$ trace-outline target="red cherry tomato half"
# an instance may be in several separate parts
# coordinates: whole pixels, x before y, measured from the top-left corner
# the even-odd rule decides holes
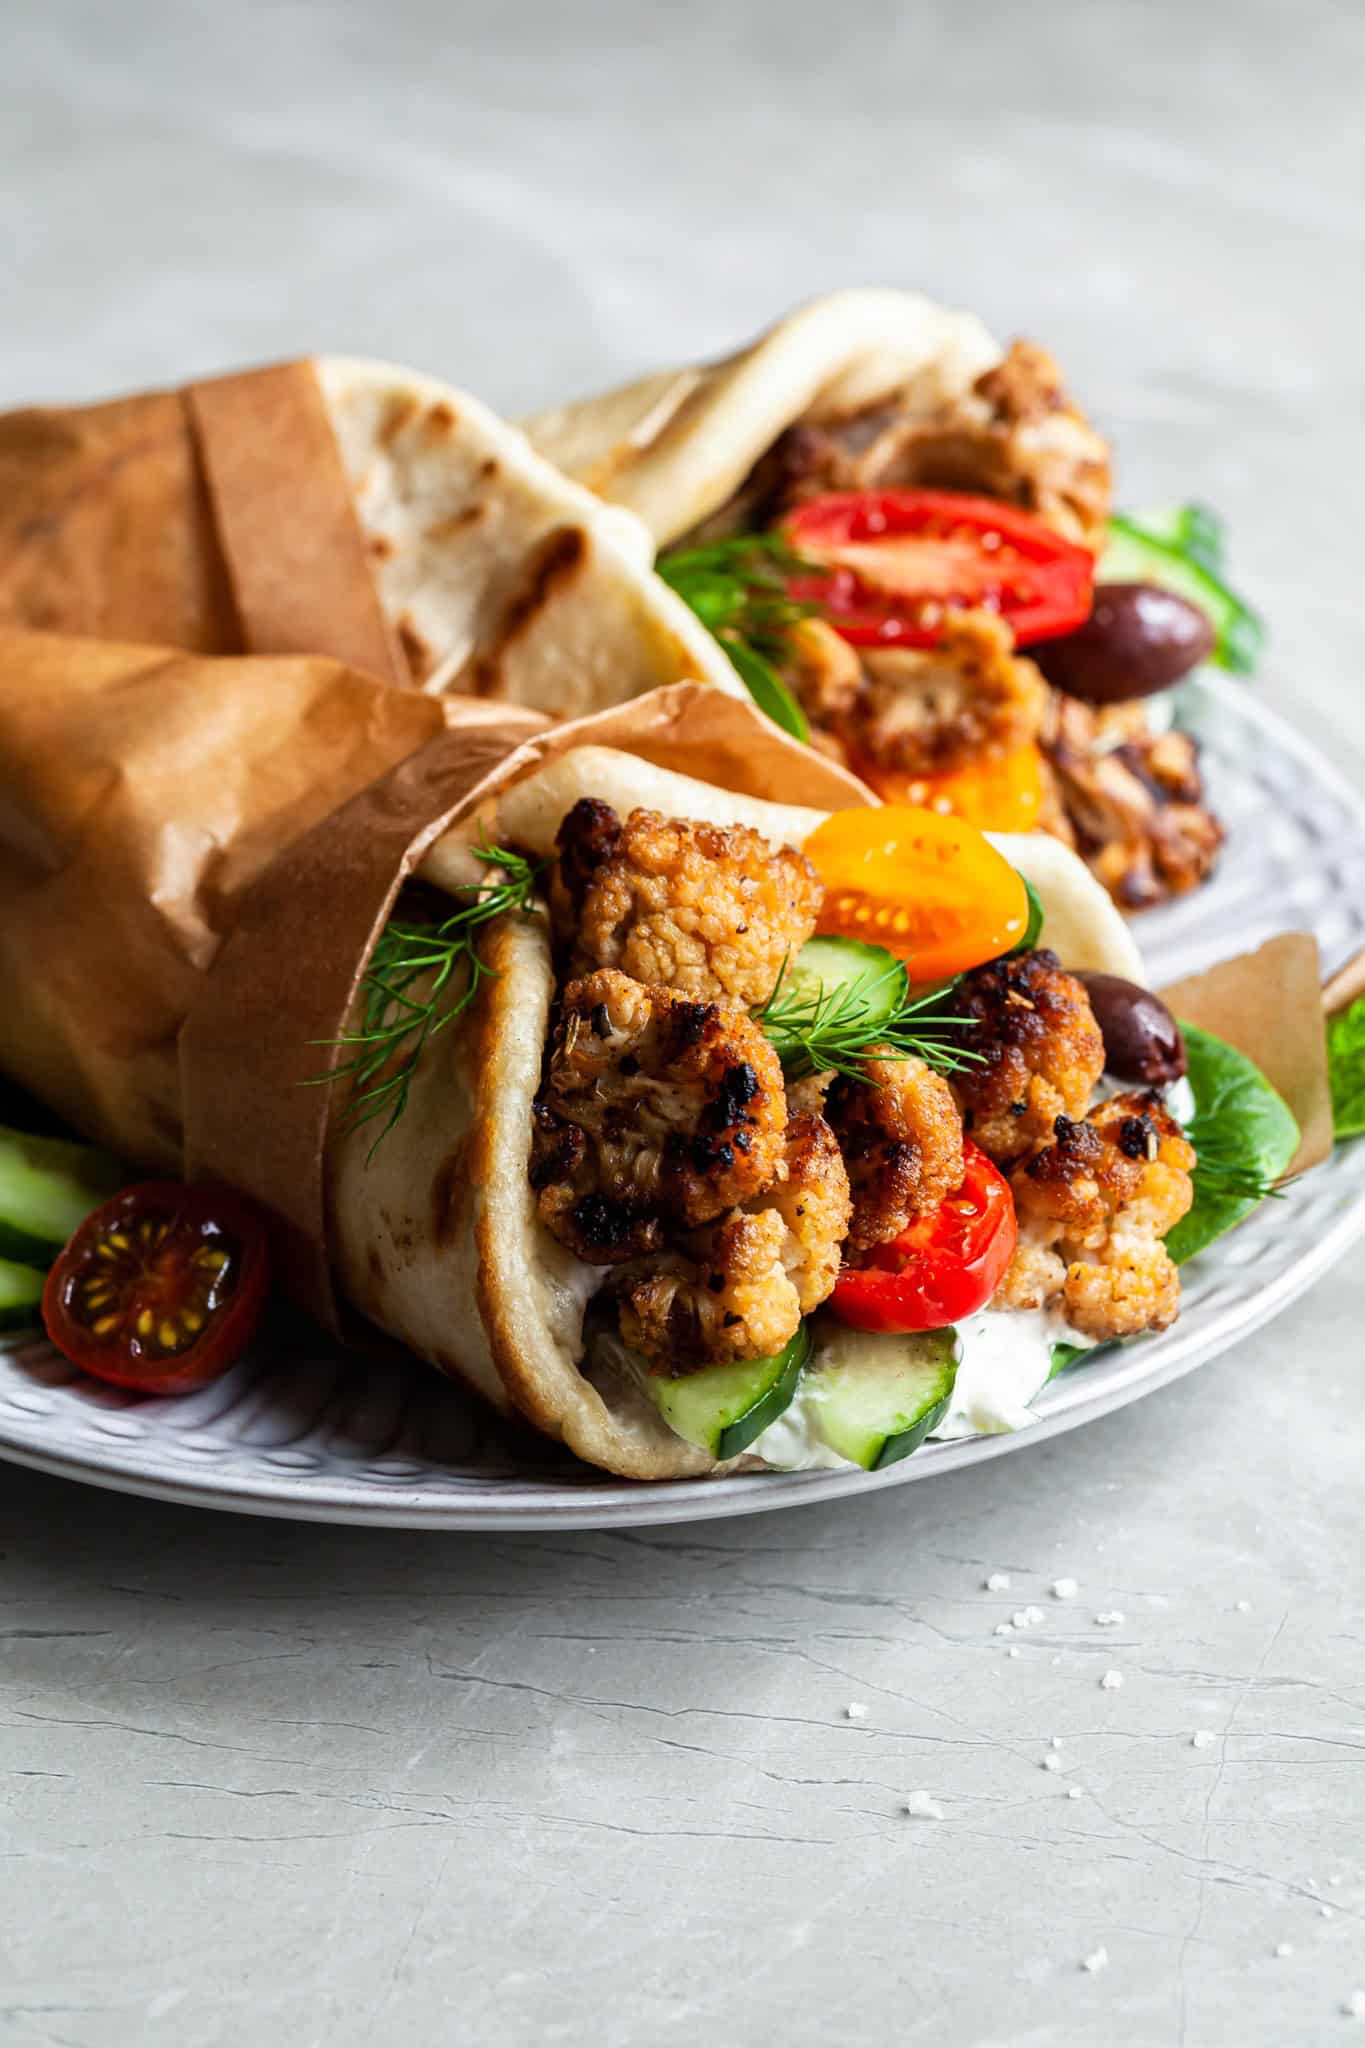
[[[984,608],[1002,615],[1020,646],[1066,633],[1087,620],[1092,606],[1094,560],[1089,551],[1066,541],[1037,519],[997,500],[952,492],[904,489],[829,494],[800,505],[783,526],[785,540],[799,555],[828,564],[829,574],[794,578],[789,586],[791,597],[816,604],[832,626],[851,644],[928,647],[940,640],[947,611]]]
[[[265,1219],[253,1205],[227,1189],[153,1181],[125,1189],[85,1219],[50,1270],[43,1297],[43,1320],[51,1341],[76,1365],[105,1381],[146,1393],[179,1393],[199,1388],[221,1375],[245,1347],[260,1322],[268,1292],[268,1245]]]
[[[914,1219],[901,1236],[871,1252],[872,1265],[840,1273],[830,1302],[834,1312],[843,1322],[862,1330],[892,1334],[942,1328],[983,1308],[993,1295],[1013,1255],[1018,1233],[1012,1193],[1003,1176],[970,1140],[964,1142],[965,1175],[961,1187],[936,1208]]]

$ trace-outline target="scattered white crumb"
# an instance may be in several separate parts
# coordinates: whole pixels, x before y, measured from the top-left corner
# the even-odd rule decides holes
[[[1060,1666],[1063,1660],[1060,1653],[1053,1656],[1050,1661],[1052,1666]]]
[[[910,1792],[905,1803],[904,1810],[907,1816],[938,1821],[944,1817],[943,1807],[926,1789],[920,1788]]]
[[[1329,1886],[1335,1887],[1340,1886],[1343,1880],[1340,1874],[1335,1875],[1330,1875],[1327,1880]]]
[[[1094,1617],[1096,1626],[1105,1627],[1122,1627],[1125,1622],[1125,1614],[1119,1610],[1098,1611]]]
[[[1071,1800],[1079,1800],[1084,1796],[1083,1789],[1079,1786],[1073,1785],[1068,1790],[1067,1796]]]
[[[1105,1671],[1099,1681],[1100,1688],[1106,1690],[1116,1690],[1121,1688],[1123,1684],[1123,1675],[1121,1671],[1112,1668]]]
[[[1279,1958],[1285,1958],[1294,1955],[1294,1945],[1287,1941],[1280,1941],[1274,1949],[1274,1955]]]
[[[1016,1658],[1021,1654],[1018,1645],[1010,1645],[1006,1653],[1009,1658]]]
[[[1055,1750],[1062,1748],[1062,1739],[1059,1735],[1054,1735],[1049,1738],[1050,1747]]]
[[[991,1592],[1000,1592],[1011,1589],[1011,1578],[1008,1573],[997,1571],[988,1575],[984,1582],[984,1590]]]
[[[996,1625],[994,1629],[995,1636],[1004,1636],[1013,1633],[1013,1624],[1010,1622],[1003,1622]]]
[[[1242,1613],[1249,1613],[1251,1610],[1251,1602],[1244,1598],[1236,1600],[1235,1607],[1235,1611]]]
[[[1011,1623],[1014,1629],[1025,1630],[1031,1625],[1028,1610],[1022,1609],[1014,1612],[1011,1618]]]
[[[1073,1577],[1062,1577],[1052,1583],[1051,1590],[1053,1597],[1062,1601],[1074,1599],[1080,1591],[1079,1582]]]
[[[1046,1620],[1045,1612],[1037,1605],[1030,1605],[1024,1610],[1030,1627],[1042,1626]]]
[[[869,1710],[865,1702],[853,1701],[848,1703],[845,1709],[846,1718],[851,1721],[865,1719]]]
[[[1059,1772],[1062,1768],[1061,1759],[1054,1753],[1048,1753],[1041,1760],[1041,1767],[1045,1770],[1051,1772]]]
[[[1197,1749],[1204,1749],[1212,1746],[1216,1738],[1212,1730],[1200,1729],[1194,1732],[1190,1739],[1191,1745]]]
[[[1081,1967],[1086,1971],[1093,1974],[1102,1971],[1107,1967],[1109,1960],[1108,1952],[1104,1946],[1100,1946],[1082,1959]]]
[[[1319,1914],[1321,1918],[1328,1919],[1333,1917],[1334,1910],[1331,1905],[1324,1903],[1319,1906]]]
[[[1346,2016],[1358,2019],[1365,2019],[1365,1990],[1355,1989],[1342,2006],[1342,2012]]]

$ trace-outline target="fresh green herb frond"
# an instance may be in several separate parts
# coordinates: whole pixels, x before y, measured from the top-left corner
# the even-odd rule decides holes
[[[379,1117],[385,1118],[370,1156],[405,1112],[414,1076],[430,1040],[462,1016],[492,973],[479,956],[476,935],[491,920],[509,911],[529,911],[533,903],[542,867],[507,849],[482,843],[472,849],[478,859],[501,873],[499,878],[467,885],[457,893],[469,899],[437,923],[417,923],[391,918],[376,945],[361,985],[362,1005],[358,1029],[333,1042],[353,1050],[350,1058],[317,1081],[349,1080],[351,1090],[341,1126],[348,1131]]]
[[[867,1068],[881,1062],[917,1058],[941,1073],[953,1073],[979,1061],[983,1055],[958,1045],[949,1034],[970,1021],[937,1007],[947,991],[938,988],[906,1000],[889,1019],[874,998],[878,987],[902,971],[897,961],[880,978],[832,985],[789,985],[786,961],[770,996],[753,1014],[777,1052],[789,1079],[832,1071],[856,1080],[876,1079]]]
[[[1206,1132],[1202,1137],[1197,1118],[1185,1131],[1198,1157],[1194,1173],[1196,1188],[1204,1194],[1251,1203],[1280,1198],[1285,1190],[1254,1165],[1238,1159],[1224,1150]]]
[[[824,567],[793,552],[779,533],[759,533],[663,554],[656,564],[658,574],[691,609],[723,647],[760,708],[780,726],[805,741],[810,736],[804,714],[779,672],[790,651],[790,632],[802,619],[818,614],[818,605],[791,597],[788,586],[794,577],[825,574]]]

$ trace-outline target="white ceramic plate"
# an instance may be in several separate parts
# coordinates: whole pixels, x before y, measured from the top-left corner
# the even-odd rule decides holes
[[[758,1511],[910,1482],[1036,1443],[1119,1407],[1185,1373],[1269,1320],[1317,1279],[1365,1229],[1365,1141],[1361,1139],[1183,1270],[1185,1308],[1176,1327],[1161,1337],[1110,1350],[1051,1384],[1036,1402],[1037,1423],[1021,1433],[930,1445],[879,1476],[840,1471],[639,1485],[598,1475],[535,1436],[499,1424],[427,1368],[366,1368],[346,1358],[309,1324],[283,1319],[232,1374],[200,1394],[173,1401],[136,1400],[77,1376],[47,1344],[30,1342],[0,1352],[0,1456],[93,1483],[172,1500],[300,1519],[441,1528],[565,1528],[677,1522]],[[1365,943],[1365,806],[1326,760],[1236,681],[1215,675],[1185,690],[1179,720],[1201,736],[1213,803],[1230,830],[1218,877],[1195,897],[1143,917],[1140,936],[1155,982],[1169,981],[1292,927],[1316,929],[1328,971]]]

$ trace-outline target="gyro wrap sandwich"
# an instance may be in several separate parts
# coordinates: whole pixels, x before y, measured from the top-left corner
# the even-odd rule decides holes
[[[1002,346],[975,317],[906,292],[855,289],[812,301],[727,358],[660,373],[621,389],[548,409],[523,422],[536,447],[607,500],[642,517],[657,541],[660,573],[712,626],[766,709],[852,767],[886,799],[937,805],[999,830],[1048,829],[1076,847],[1126,912],[1194,887],[1211,871],[1223,834],[1205,806],[1195,743],[1171,723],[1168,686],[1215,649],[1215,631],[1189,592],[1220,608],[1236,603],[1207,573],[1111,518],[1110,448],[1068,392],[1053,357],[1031,341]]]
[[[845,774],[726,693],[687,683],[557,728],[524,710],[401,693],[330,662],[203,659],[47,636],[0,635],[0,758],[9,799],[3,823],[0,1066],[131,1165],[231,1184],[272,1218],[276,1272],[298,1300],[351,1337],[376,1328],[605,1469],[638,1478],[723,1470],[739,1455],[784,1467],[826,1457],[864,1465],[902,1454],[925,1429],[1018,1421],[1062,1331],[1083,1342],[1168,1322],[1179,1297],[1154,1211],[1138,1219],[1133,1191],[1163,1147],[1169,1207],[1188,1193],[1184,1143],[1159,1101],[1091,1114],[1104,1046],[1074,969],[1136,977],[1133,942],[1082,863],[1043,837],[993,844],[954,821],[873,808]],[[1046,1156],[1038,1187],[1070,1201],[1079,1162],[1105,1183],[1080,1221],[1031,1201],[1020,1174]],[[982,1340],[1024,1364],[1004,1391],[971,1391]],[[378,1064],[359,1070],[397,992],[410,1006]],[[827,1399],[844,1366],[876,1396]],[[434,961],[451,969],[429,1003]]]

